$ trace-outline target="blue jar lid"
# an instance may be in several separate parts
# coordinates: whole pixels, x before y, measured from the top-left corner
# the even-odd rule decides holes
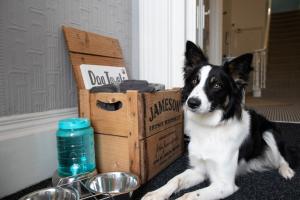
[[[90,120],[86,118],[67,118],[69,119],[60,120],[58,124],[59,129],[65,129],[69,130],[72,129],[72,130],[76,129],[80,129],[85,128],[90,126]]]

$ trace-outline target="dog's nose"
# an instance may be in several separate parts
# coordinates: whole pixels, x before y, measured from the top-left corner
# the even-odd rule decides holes
[[[189,98],[187,102],[187,104],[190,108],[194,109],[199,107],[201,104],[201,103],[200,99],[192,97],[193,98]]]

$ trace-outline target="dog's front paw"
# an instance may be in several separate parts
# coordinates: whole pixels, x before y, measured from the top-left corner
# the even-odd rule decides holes
[[[157,191],[152,191],[154,192],[150,192],[148,193],[144,196],[143,197],[141,200],[167,200],[168,198],[166,195],[161,192]]]
[[[286,179],[292,179],[295,174],[295,172],[288,166],[290,165],[284,164],[280,166],[278,170],[279,170],[279,173]]]

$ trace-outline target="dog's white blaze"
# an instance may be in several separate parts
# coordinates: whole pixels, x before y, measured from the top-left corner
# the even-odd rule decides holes
[[[189,96],[189,98],[191,97],[195,97],[200,99],[201,101],[201,105],[197,110],[197,112],[204,113],[210,112],[209,111],[211,106],[211,102],[209,102],[208,98],[204,90],[205,84],[207,80],[210,70],[211,72],[212,67],[208,65],[202,67],[200,71],[199,77],[200,81],[199,83],[194,89]]]
[[[211,72],[212,67],[208,65],[207,65],[203,67],[202,67],[200,71],[200,84],[199,82],[198,86],[203,89],[206,81],[208,77],[210,70]]]

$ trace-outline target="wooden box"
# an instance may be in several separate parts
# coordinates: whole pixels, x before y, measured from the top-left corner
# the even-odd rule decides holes
[[[140,93],[134,90],[129,90],[125,93],[91,93],[85,89],[82,77],[80,71],[80,64],[86,64],[105,65],[117,67],[125,66],[118,40],[110,38],[68,27],[63,27],[64,32],[77,85],[79,97],[79,112],[80,116],[89,118],[95,131],[96,161],[98,172],[121,171],[125,171],[134,173],[138,175],[144,183],[166,167],[182,154],[183,150],[183,115],[181,107],[181,93],[179,89],[166,90],[153,93]],[[119,104],[118,109],[113,111],[107,109],[102,105]]]

